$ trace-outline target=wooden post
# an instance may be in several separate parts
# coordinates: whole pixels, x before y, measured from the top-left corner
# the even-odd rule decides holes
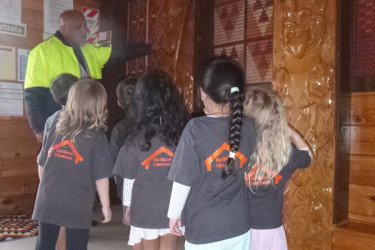
[[[318,0],[274,0],[274,48],[273,63],[274,67],[273,80],[273,88],[283,100],[288,113],[288,121],[302,134],[314,151],[316,160],[308,169],[294,174],[285,192],[284,211],[284,224],[287,236],[289,249],[331,249],[331,242],[333,215],[333,197],[336,137],[335,125],[336,97],[335,75],[336,65],[335,60],[336,38],[336,0]]]

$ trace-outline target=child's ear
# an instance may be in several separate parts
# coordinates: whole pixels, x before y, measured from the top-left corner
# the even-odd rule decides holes
[[[120,108],[123,108],[120,103],[118,99],[117,102],[117,103]]]

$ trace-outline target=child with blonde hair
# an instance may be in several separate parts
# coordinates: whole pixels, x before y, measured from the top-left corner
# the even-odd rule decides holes
[[[265,249],[272,250],[282,250],[287,249],[287,243],[282,221],[283,199],[283,194],[285,186],[295,170],[298,169],[307,168],[310,164],[313,154],[305,140],[293,129],[288,125],[284,108],[280,99],[273,92],[260,89],[249,89],[245,95],[244,110],[245,115],[252,117],[255,121],[256,133],[256,146],[255,151],[250,157],[248,167],[248,171],[245,177],[246,183],[249,188],[248,195],[250,202],[251,228],[251,250]]]
[[[110,222],[112,214],[109,197],[109,183],[108,178],[112,176],[113,163],[109,151],[108,139],[103,131],[106,127],[107,111],[106,105],[107,97],[104,87],[94,80],[87,79],[77,81],[70,89],[66,106],[60,112],[56,112],[46,123],[42,148],[37,158],[40,180],[33,216],[39,223],[39,231],[36,250],[54,249],[59,232],[61,226],[66,228],[66,250],[87,249],[87,245],[96,190],[98,192],[104,218],[103,223]]]
[[[65,73],[60,75],[51,83],[50,91],[55,102],[61,105],[62,108],[66,106],[68,96],[70,89],[74,83],[78,81],[78,78],[70,74]],[[65,227],[61,227],[59,235],[56,244],[56,250],[66,250],[66,232]],[[56,115],[57,114],[54,114],[47,118],[46,123],[49,124],[51,119],[55,119]],[[48,133],[49,128],[44,132]],[[58,110],[57,113],[61,112],[61,110]]]

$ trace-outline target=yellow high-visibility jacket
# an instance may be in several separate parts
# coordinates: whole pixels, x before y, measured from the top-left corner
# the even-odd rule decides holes
[[[49,88],[54,79],[61,74],[68,73],[80,78],[80,68],[72,47],[64,45],[57,37],[53,36],[40,44],[31,51],[29,55],[24,87],[26,88],[41,87]],[[91,77],[98,80],[102,78],[102,69],[110,57],[111,51],[111,47],[101,47],[90,44],[86,44],[81,50],[86,61]]]
[[[35,134],[43,132],[44,126],[46,119],[56,111],[62,107],[54,101],[50,91],[50,87],[53,80],[60,75],[66,73],[76,76],[77,78],[81,78],[78,60],[73,50],[73,48],[63,43],[63,38],[60,38],[61,34],[58,32],[53,36],[36,46],[29,54],[24,85],[25,91],[25,105],[26,111],[30,125]],[[89,72],[91,78],[98,80],[102,79],[102,74],[101,70],[109,59],[111,54],[111,47],[102,47],[89,44],[87,44],[80,48]]]

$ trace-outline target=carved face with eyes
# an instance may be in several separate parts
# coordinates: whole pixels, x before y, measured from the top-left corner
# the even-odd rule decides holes
[[[313,50],[320,45],[324,34],[325,28],[325,23],[324,18],[316,14],[312,14],[309,10],[304,9],[298,12],[293,12],[291,11],[287,13],[286,18],[283,29],[283,37],[285,49],[290,52],[296,57],[300,59],[307,53]]]

